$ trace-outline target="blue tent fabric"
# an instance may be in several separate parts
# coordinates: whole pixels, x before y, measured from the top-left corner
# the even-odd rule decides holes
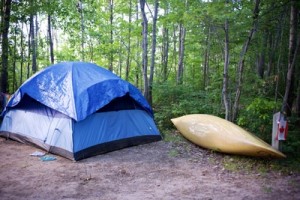
[[[13,95],[2,113],[3,119],[0,129],[0,135],[9,138],[25,143],[33,144],[51,153],[60,155],[73,160],[78,160],[103,153],[131,146],[138,145],[161,140],[162,138],[154,122],[152,109],[141,93],[136,87],[109,71],[94,64],[83,62],[63,62],[48,67],[35,74],[22,85]]]
[[[83,62],[63,62],[48,67],[34,75],[21,86],[12,97],[7,106],[8,109],[19,104],[25,94],[43,104],[72,118],[77,121],[80,121],[84,119],[89,115],[100,109],[117,97],[121,97],[128,94],[144,108],[148,112],[153,116],[153,112],[150,106],[137,88],[128,82],[122,79],[108,70],[91,63]]]

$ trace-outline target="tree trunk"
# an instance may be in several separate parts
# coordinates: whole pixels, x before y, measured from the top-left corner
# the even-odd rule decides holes
[[[139,85],[140,81],[140,75],[143,70],[143,67],[141,70],[140,67],[142,65],[141,61],[140,57],[141,59],[141,53],[138,51],[136,51],[136,58],[135,58],[137,66],[135,69],[135,86],[139,87],[139,88],[143,87]],[[137,2],[136,7],[136,21],[139,21],[139,5]],[[141,45],[140,37],[138,35],[137,39],[136,48],[139,49],[140,49]]]
[[[30,6],[31,10],[30,17],[30,32],[31,40],[32,62],[31,66],[32,72],[33,75],[37,70],[37,32],[38,28],[37,19],[37,15],[35,10],[37,9],[35,2],[35,0],[30,0]]]
[[[131,61],[130,56],[131,58],[131,33],[132,17],[132,0],[130,0],[129,3],[129,15],[128,19],[129,23],[128,34],[128,47],[127,52],[126,65],[125,80],[127,80],[128,82],[129,77],[130,65]]]
[[[17,82],[16,79],[16,68],[17,52],[17,25],[15,26],[14,35],[14,49],[13,53],[14,51],[13,56],[13,84],[12,91],[15,91],[16,89]]]
[[[162,78],[163,82],[167,80],[168,78],[168,62],[169,56],[168,58],[169,50],[169,29],[164,27],[163,30],[163,35],[162,52]]]
[[[240,57],[238,65],[238,69],[237,86],[235,100],[233,105],[233,109],[232,116],[231,120],[234,121],[238,118],[237,117],[239,109],[239,104],[242,88],[242,84],[243,80],[242,79],[244,67],[244,63],[245,57],[246,54],[251,41],[255,32],[257,28],[258,21],[259,9],[260,0],[255,0],[255,5],[253,13],[253,25],[251,30],[250,31],[247,39],[240,54]]]
[[[276,36],[277,39],[275,40],[276,44],[273,46],[277,47],[277,46],[279,47],[275,50],[278,51],[278,57],[276,62],[276,66],[275,87],[275,102],[277,102],[278,98],[279,91],[278,93],[279,87],[279,82],[282,78],[280,70],[281,58],[282,52],[283,42],[284,44],[283,38],[284,34],[282,23],[283,20],[280,20],[279,25],[277,29],[279,29]],[[276,107],[274,110],[274,113],[277,112]],[[282,17],[281,19],[283,19],[283,14]]]
[[[264,70],[265,60],[265,56],[264,49],[257,57],[257,73],[259,77],[259,78],[263,79],[264,77]]]
[[[19,84],[20,86],[23,82],[23,73],[24,57],[24,39],[23,28],[23,24],[22,22],[21,35],[21,45],[20,43],[21,47],[21,56],[20,71],[20,80]]]
[[[35,67],[34,74],[37,70],[38,72],[38,65],[37,60],[39,55],[38,52],[38,43],[39,45],[38,40],[39,25],[38,22],[38,16],[39,15],[35,14],[35,37],[34,39],[35,43],[34,41],[35,47],[34,51],[35,55]]]
[[[176,70],[177,60],[177,36],[176,34],[178,27],[179,26],[174,24],[173,27],[173,53],[171,61],[172,61],[171,65],[172,69],[173,67],[176,72],[177,68]]]
[[[48,29],[49,43],[50,59],[51,64],[54,64],[54,52],[53,45],[52,32],[51,17],[50,13],[48,16]]]
[[[113,13],[114,15],[113,10],[113,0],[111,0],[109,1],[110,15],[110,54],[109,69],[111,71],[113,71]]]
[[[154,11],[153,21],[152,36],[152,43],[151,60],[150,70],[149,83],[149,96],[148,100],[150,105],[152,105],[152,95],[153,79],[155,66],[155,62],[156,44],[156,35],[157,27],[156,25],[157,21],[158,7],[159,5],[158,0],[155,0]]]
[[[294,89],[295,77],[294,73],[296,60],[297,56],[297,52],[299,47],[300,34],[299,33],[298,40],[297,42],[297,25],[298,21],[297,17],[298,13],[298,9],[296,7],[296,1],[292,0],[291,3],[290,25],[289,46],[288,68],[288,70],[286,78],[286,83],[285,94],[283,100],[282,108],[281,110],[286,116],[290,116],[292,112],[292,107],[293,101],[295,97],[294,93]]]
[[[269,60],[267,74],[268,78],[270,75],[271,77],[272,71],[274,75],[275,74],[279,75],[279,68],[280,60],[282,53],[282,39],[283,35],[284,17],[285,19],[288,12],[286,9],[284,9],[278,19],[277,18],[278,23],[276,27],[276,33],[273,37],[271,31],[269,38]],[[275,52],[278,56],[277,63],[276,65],[276,61]],[[289,8],[286,6],[285,6],[285,7]],[[277,64],[277,68],[276,66]]]
[[[263,42],[262,42],[263,44],[262,49],[258,57],[257,70],[258,76],[262,79],[264,78],[265,64],[265,53],[267,49],[266,49],[268,42],[268,33],[264,33],[263,36]]]
[[[274,60],[275,46],[275,42],[273,37],[274,37],[272,33],[269,33],[268,46],[268,53],[269,59],[267,65],[267,71],[266,76],[269,77],[270,77],[272,71],[274,71]],[[278,29],[277,32],[279,31]]]
[[[90,39],[87,43],[88,43],[89,55],[90,56],[89,60],[93,61],[94,59],[94,47],[93,42],[95,42]]]
[[[143,30],[142,33],[143,37],[142,46],[143,51],[142,56],[142,67],[143,71],[144,87],[144,96],[149,102],[149,94],[148,79],[147,72],[148,58],[147,54],[148,46],[148,37],[147,39],[148,31],[148,22],[147,17],[145,11],[145,0],[140,0],[140,7],[142,15],[143,22],[142,23]]]
[[[296,107],[296,114],[298,118],[300,118],[300,80],[298,80],[298,87],[297,92]],[[298,119],[298,123],[299,123],[299,121]],[[299,126],[300,124],[298,124]]]
[[[36,62],[36,52],[35,37],[34,20],[34,15],[32,14],[30,14],[30,33],[31,41],[31,45],[30,45],[32,49],[31,48],[32,54],[32,69],[31,69],[33,74],[37,71]]]
[[[4,9],[5,4],[4,0],[0,0],[0,34],[1,48],[2,46],[2,39],[3,27],[4,17],[4,13],[5,7]],[[2,57],[2,51],[0,52],[1,54]],[[0,93],[1,95],[1,90]]]
[[[79,0],[78,5],[78,12],[80,13],[81,29],[81,60],[84,61],[85,59],[85,32],[84,19],[83,4],[82,0]]]
[[[223,101],[225,109],[225,119],[229,121],[231,120],[230,117],[230,105],[228,91],[228,83],[229,75],[228,77],[229,59],[229,30],[228,19],[226,19],[225,22],[224,30],[225,32],[225,38],[224,51],[224,55],[225,59],[224,62],[223,81],[223,86],[222,93]]]
[[[162,61],[162,79],[164,83],[167,79],[168,75],[168,65],[169,43],[169,30],[165,25],[163,26],[162,35],[163,39],[162,44],[162,52],[161,50],[162,55],[161,58],[162,58],[161,63]],[[168,6],[164,11],[164,13],[165,17],[167,14],[168,16],[169,10]],[[169,4],[168,5],[169,7]]]
[[[207,87],[208,83],[208,78],[209,64],[209,60],[210,44],[211,29],[211,25],[209,25],[208,32],[206,37],[205,46],[204,60],[203,67],[203,90]]]
[[[122,71],[123,61],[123,57],[122,46],[120,45],[119,47],[118,54],[119,62],[118,60],[119,77],[122,78]],[[120,35],[119,38],[120,42],[119,40],[119,44],[121,44],[123,43],[122,35]],[[123,15],[122,17],[124,17]]]
[[[179,59],[178,63],[177,78],[176,83],[177,81],[177,85],[179,85],[183,83],[183,79],[184,63],[184,52],[185,44],[184,46],[185,38],[185,29],[182,23],[180,23],[179,28]]]
[[[29,32],[27,32],[28,34],[28,39],[27,44],[28,48],[27,48],[28,50],[28,52],[27,61],[28,59],[27,64],[27,74],[26,78],[27,80],[30,76],[30,65],[31,61],[30,63],[31,57],[31,26],[29,26]]]
[[[12,0],[2,0],[2,3],[4,3],[1,5],[2,11],[1,31],[2,39],[2,53],[1,58],[2,63],[1,78],[1,85],[0,92],[8,93],[8,53],[9,49],[8,36],[10,19],[11,5]]]

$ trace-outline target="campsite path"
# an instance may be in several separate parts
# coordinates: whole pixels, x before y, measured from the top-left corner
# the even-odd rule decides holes
[[[78,162],[74,162],[55,155],[58,160],[45,162],[36,157],[28,156],[39,149],[13,141],[0,138],[0,199],[123,199],[144,199],[226,199],[299,199],[300,191],[300,174],[283,175],[277,172],[258,173],[257,171],[231,171],[224,169],[218,160],[222,155],[209,152],[190,144],[181,145],[164,141],[133,147],[90,158]]]

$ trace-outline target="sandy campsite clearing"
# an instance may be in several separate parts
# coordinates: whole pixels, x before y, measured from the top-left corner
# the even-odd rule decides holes
[[[261,173],[256,170],[226,170],[221,162],[225,155],[210,152],[187,142],[183,144],[163,141],[128,148],[74,162],[59,156],[55,156],[56,160],[52,161],[41,161],[38,157],[30,156],[34,151],[42,151],[31,146],[0,138],[0,199],[94,199],[140,199],[144,200],[149,199],[249,199],[300,199],[300,174],[295,173],[283,174],[278,171]]]

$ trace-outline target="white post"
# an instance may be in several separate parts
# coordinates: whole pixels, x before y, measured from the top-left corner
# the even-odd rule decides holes
[[[278,124],[277,121],[280,115],[280,112],[278,112],[274,114],[273,117],[273,121],[272,136],[272,147],[276,149],[277,150],[279,150],[279,141],[280,140],[276,139]]]

